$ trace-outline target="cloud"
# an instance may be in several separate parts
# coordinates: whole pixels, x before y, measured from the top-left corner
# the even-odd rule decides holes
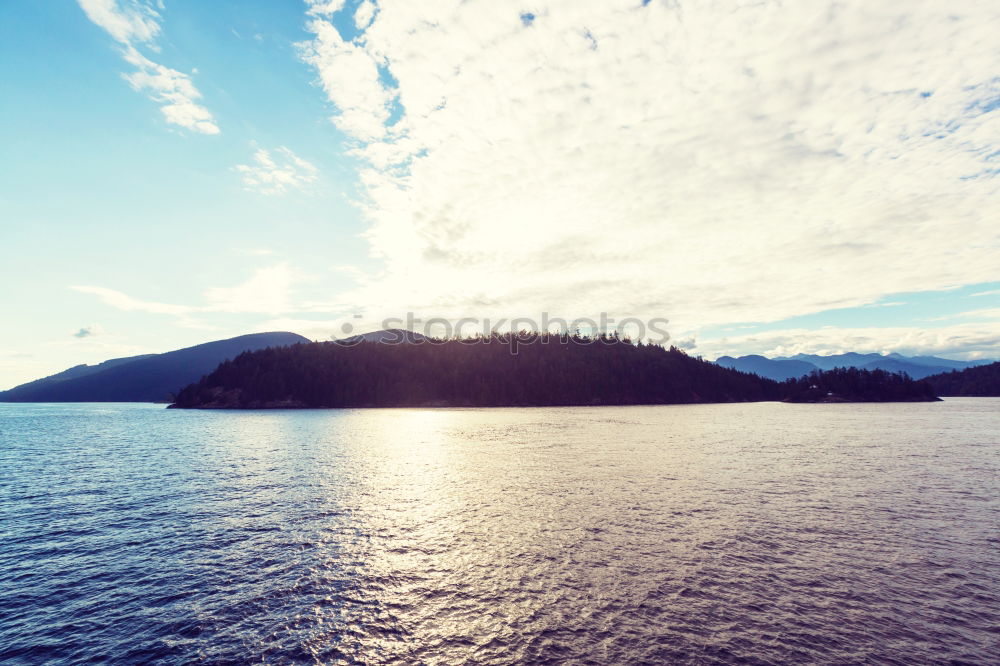
[[[150,99],[161,104],[161,110],[167,122],[204,134],[218,134],[220,131],[209,111],[195,101],[201,97],[188,75],[153,62],[130,47],[125,50],[124,57],[127,62],[136,66],[138,71],[123,76],[137,92],[145,92]]]
[[[698,346],[696,338],[692,337],[682,339],[678,340],[672,340],[669,344],[683,350],[695,350]]]
[[[100,324],[91,324],[91,325],[80,328],[77,332],[73,334],[73,337],[80,338],[86,338],[101,335],[105,332],[103,328]]]
[[[287,147],[281,146],[273,154],[264,148],[258,149],[253,156],[254,164],[242,164],[235,167],[236,171],[242,174],[242,180],[246,189],[268,195],[284,194],[290,188],[302,189],[317,180],[317,168],[309,162],[298,157]]]
[[[272,266],[259,269],[247,280],[234,286],[208,288],[203,296],[206,305],[196,306],[170,304],[137,299],[119,291],[98,286],[82,285],[72,285],[71,290],[98,296],[103,303],[119,310],[177,316],[182,325],[194,328],[212,328],[202,322],[192,319],[193,315],[240,313],[253,313],[275,315],[296,310],[292,302],[291,291],[294,283],[300,279],[297,273],[284,262]]]
[[[947,317],[939,318],[935,318],[934,321],[945,319],[970,319],[991,320],[1000,321],[1000,308],[983,308],[954,314]]]
[[[525,27],[520,3],[383,2],[365,32],[349,42],[314,4],[306,26],[315,36],[300,49],[338,113],[333,122],[357,142],[368,241],[385,270],[349,295],[357,303],[376,304],[393,314],[412,309],[444,316],[533,315],[544,310],[572,318],[607,311],[617,316],[666,316],[682,331],[737,321],[775,321],[809,312],[874,303],[886,295],[1000,280],[997,178],[975,177],[1000,147],[995,27],[1000,20],[1000,6],[970,1],[890,5],[854,0],[824,3],[761,2],[724,8],[716,3],[542,1],[531,4],[531,25]]]
[[[698,353],[712,359],[725,355],[738,356],[748,354],[761,354],[769,357],[786,356],[802,353],[827,355],[848,352],[871,353],[887,353],[896,352],[908,355],[940,355],[965,359],[1000,358],[1000,319],[987,322],[980,322],[925,329],[910,327],[869,327],[857,328],[785,329],[699,342]]]
[[[120,310],[144,312],[153,314],[184,315],[193,313],[196,309],[187,306],[162,303],[135,299],[119,291],[98,286],[82,285],[72,285],[69,289],[98,296],[103,303]]]
[[[257,270],[248,281],[233,287],[216,287],[206,291],[205,298],[208,303],[202,310],[209,312],[280,314],[294,309],[291,299],[290,290],[297,277],[294,272],[285,262],[270,267]]]
[[[324,16],[328,17],[344,8],[345,0],[305,0],[307,7],[307,14],[315,16]]]
[[[364,30],[369,26],[373,19],[377,9],[375,3],[371,0],[363,0],[354,13],[354,19],[356,28],[360,30]]]
[[[356,320],[348,317],[321,320],[287,317],[268,319],[254,326],[254,332],[281,331],[293,331],[313,340],[329,340],[376,330],[379,328],[370,324],[363,325]]]
[[[158,51],[154,41],[160,32],[160,15],[150,4],[137,0],[77,0],[89,19],[104,30],[121,45],[123,60],[136,67],[136,72],[122,75],[136,91],[145,93],[149,99],[159,104],[166,122],[203,134],[218,134],[220,131],[210,111],[196,101],[202,97],[188,74],[160,65],[140,53],[139,48],[143,46]]]
[[[152,7],[145,3],[134,0],[124,0],[120,2],[113,0],[77,0],[89,19],[103,29],[117,41],[123,44],[140,43],[150,43],[160,32],[160,16]]]
[[[298,45],[301,59],[315,68],[320,78],[320,82],[328,98],[337,108],[338,114],[331,118],[332,122],[348,136],[364,141],[374,141],[386,135],[386,124],[390,117],[390,106],[397,95],[383,84],[379,70],[380,61],[362,46],[344,40],[330,21],[317,18],[307,24],[307,30],[315,34],[314,39]]]

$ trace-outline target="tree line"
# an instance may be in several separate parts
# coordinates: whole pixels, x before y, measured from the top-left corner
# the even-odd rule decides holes
[[[878,369],[871,370],[849,367],[823,371],[817,370],[800,378],[786,380],[783,384],[784,400],[792,402],[813,402],[831,400],[842,400],[854,402],[923,401],[937,400],[932,386],[927,381],[914,381],[905,373],[896,373]]]
[[[523,332],[499,333],[463,339],[436,340],[428,344],[388,344],[377,342],[344,345],[333,342],[319,342],[247,352],[223,363],[199,381],[182,389],[175,398],[175,407],[265,408],[277,407],[510,406],[629,405],[780,400],[803,388],[795,380],[783,383],[736,371],[690,356],[678,348],[636,342],[614,335],[590,335]],[[925,390],[904,376],[883,372],[855,371],[859,374],[820,373],[808,381],[827,390],[843,390],[872,399],[907,399]]]
[[[940,396],[956,396],[979,397],[1000,396],[1000,361],[986,365],[970,367],[960,371],[953,371],[930,376],[925,379]]]

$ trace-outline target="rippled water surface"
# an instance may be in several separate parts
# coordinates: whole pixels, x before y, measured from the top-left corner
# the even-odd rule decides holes
[[[1000,399],[954,399],[939,403],[872,405],[788,405],[776,403],[618,408],[212,412],[167,410],[153,405],[0,405],[0,661],[7,663],[364,663],[368,664],[661,663],[1000,663]]]

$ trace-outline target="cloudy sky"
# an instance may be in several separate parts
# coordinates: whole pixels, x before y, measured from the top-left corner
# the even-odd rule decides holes
[[[314,338],[377,326],[385,317],[560,317],[667,318],[673,339],[698,355],[895,350],[971,359],[1000,357],[1000,6],[990,0],[884,1],[538,0],[313,0],[309,2],[158,0],[22,0],[0,4],[2,184],[0,188],[0,389],[83,362],[181,347],[252,331],[292,330]]]

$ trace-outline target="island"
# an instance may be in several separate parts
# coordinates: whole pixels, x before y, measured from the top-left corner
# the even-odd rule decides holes
[[[990,364],[942,373],[928,377],[927,381],[939,395],[948,396],[975,397],[1000,397],[1000,362],[995,362]]]
[[[905,373],[897,373],[879,369],[870,370],[857,368],[835,368],[827,371],[816,370],[800,378],[783,382],[784,402],[811,403],[861,402],[916,402],[939,401],[930,383],[926,381],[915,381]]]
[[[811,398],[819,392],[838,401],[937,401],[928,385],[891,372],[848,369],[817,372],[806,378],[779,382],[692,357],[677,348],[632,341],[615,335],[566,335],[522,331],[459,339],[411,338],[392,343],[377,340],[354,340],[350,343],[319,342],[249,351],[220,364],[214,371],[179,391],[171,408],[234,409],[392,407],[472,407],[691,404],[782,400],[820,402]]]

